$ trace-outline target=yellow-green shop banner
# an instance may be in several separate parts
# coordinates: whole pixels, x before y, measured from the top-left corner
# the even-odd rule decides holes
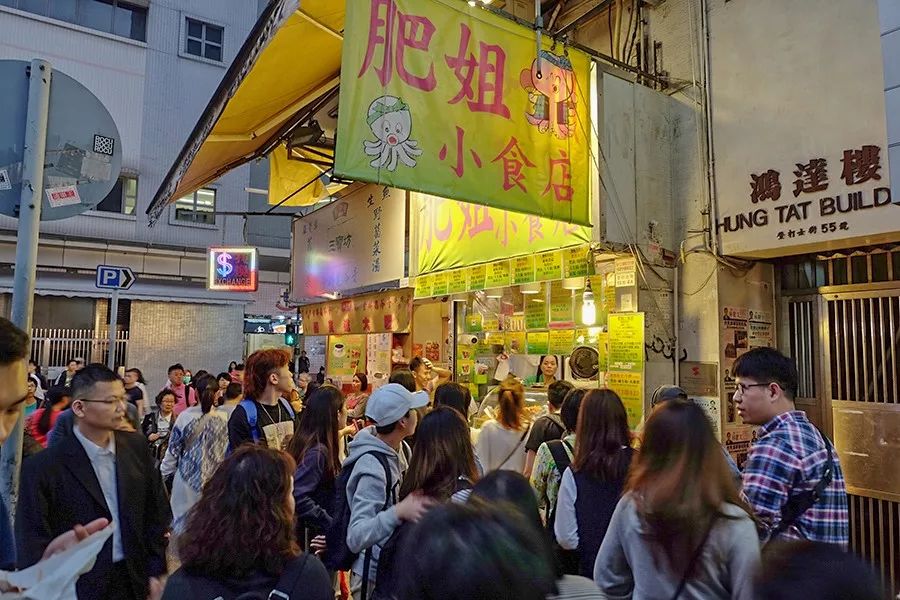
[[[540,266],[538,280],[557,279],[563,276],[562,254],[558,249],[583,245],[591,241],[591,228],[485,206],[414,193],[411,197],[411,215],[418,254],[418,273],[422,274],[518,256],[530,256],[551,250],[557,251],[551,256],[545,256]]]
[[[589,110],[589,59],[584,53],[557,45],[545,37],[543,50],[536,56],[534,31],[460,0],[354,0],[345,20],[335,174],[350,179],[373,182],[582,225],[590,225]]]

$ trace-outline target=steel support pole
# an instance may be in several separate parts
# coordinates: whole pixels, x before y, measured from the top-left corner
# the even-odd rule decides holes
[[[14,324],[27,333],[31,334],[32,316],[43,187],[43,179],[52,70],[48,62],[36,59],[31,61],[23,159],[22,186],[19,209],[11,319]],[[19,484],[19,475],[22,453],[24,415],[20,412],[17,423],[0,452],[0,491],[11,513],[15,513]]]
[[[119,297],[119,289],[117,288],[112,291],[109,310],[108,353],[107,367],[111,370],[115,370],[115,360],[117,324]]]

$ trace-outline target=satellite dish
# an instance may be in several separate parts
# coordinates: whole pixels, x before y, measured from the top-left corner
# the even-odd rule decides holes
[[[43,185],[41,192],[42,204],[41,221],[64,219],[80,214],[99,204],[113,188],[120,174],[122,157],[121,140],[114,120],[101,102],[83,85],[58,70],[53,70],[50,89],[49,113]],[[29,83],[28,72],[31,63],[15,60],[0,60],[0,79],[4,84],[4,91],[0,96],[0,214],[18,218],[21,195],[23,159]]]

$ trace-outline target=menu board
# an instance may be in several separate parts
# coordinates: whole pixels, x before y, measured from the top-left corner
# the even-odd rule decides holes
[[[529,332],[527,335],[527,341],[526,345],[527,349],[527,354],[532,355],[545,355],[549,354],[548,350],[549,346],[549,333],[545,331],[541,332]]]
[[[340,377],[352,377],[356,372],[365,371],[365,362],[367,347],[366,335],[345,335],[341,336],[331,335],[328,339],[328,350],[326,370],[329,375]]]
[[[447,293],[454,294],[466,292],[468,288],[468,269],[458,269],[449,272],[448,276]]]
[[[531,299],[526,301],[524,312],[525,312],[525,330],[546,329],[548,324],[547,315],[547,307],[546,303],[537,299]]]
[[[486,265],[487,269],[485,283],[485,288],[500,288],[510,286],[510,263],[507,259],[506,261],[493,262]]]
[[[535,255],[535,279],[538,281],[561,279],[563,270],[563,259],[561,251],[555,251]]]
[[[535,274],[535,260],[534,255],[526,255],[518,257],[512,259],[512,279],[514,284],[524,284],[533,282]]]
[[[486,265],[481,264],[479,265],[475,265],[468,268],[468,291],[477,291],[485,289],[486,277]]]

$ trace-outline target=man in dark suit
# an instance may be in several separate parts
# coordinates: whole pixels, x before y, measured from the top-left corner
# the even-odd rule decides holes
[[[126,397],[123,383],[117,375],[103,365],[93,364],[78,372],[72,381],[72,411],[76,420],[73,434],[25,462],[22,473],[22,486],[16,518],[16,533],[20,567],[27,567],[40,560],[49,542],[75,525],[103,517],[109,519],[117,529],[101,551],[92,570],[81,577],[76,585],[80,600],[145,600],[146,596],[159,597],[163,588],[159,578],[166,573],[165,537],[172,516],[158,472],[154,468],[146,441],[140,434],[117,431],[125,414]]]

